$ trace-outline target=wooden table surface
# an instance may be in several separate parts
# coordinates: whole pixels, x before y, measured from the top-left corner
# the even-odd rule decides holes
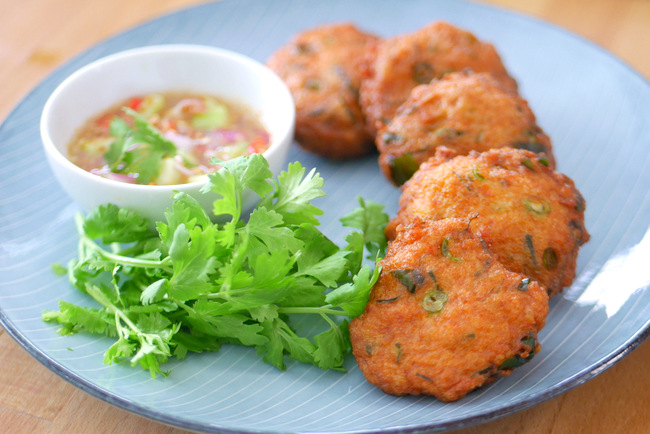
[[[97,0],[93,1],[65,0],[0,0],[0,120],[5,118],[22,98],[61,63],[109,37],[149,19],[200,2],[195,0]],[[179,433],[183,431],[148,420],[111,406],[73,387],[34,360],[0,327],[0,432],[60,432]],[[633,433],[650,432],[650,341],[646,341],[620,362],[594,379],[560,396],[529,409],[488,423],[458,431],[462,433],[524,432],[529,433]],[[630,65],[646,78],[650,80],[650,0],[489,0],[483,2],[522,12],[549,21],[591,40],[610,51]]]

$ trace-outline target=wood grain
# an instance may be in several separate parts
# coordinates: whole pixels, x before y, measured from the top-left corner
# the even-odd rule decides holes
[[[0,0],[0,119],[4,119],[27,93],[63,62],[109,37],[159,15],[202,2],[194,0],[98,0],[91,2],[72,0]],[[20,347],[4,330],[0,329],[0,432],[25,433],[117,432],[122,433],[180,433],[184,431],[142,418],[111,406],[75,388],[45,368]],[[650,375],[647,368],[650,357],[650,342],[645,342],[620,362],[594,379],[562,395],[526,410],[485,424],[456,431],[465,434],[477,434],[511,432],[540,433],[641,433],[650,431]],[[490,0],[483,3],[516,11],[551,22],[594,42],[624,61],[646,78],[650,80],[650,0]]]

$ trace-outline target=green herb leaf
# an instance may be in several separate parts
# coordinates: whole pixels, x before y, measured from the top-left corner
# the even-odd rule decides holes
[[[348,322],[344,321],[337,327],[333,327],[326,331],[315,336],[314,340],[317,345],[314,355],[315,363],[323,369],[337,369],[343,364],[345,353],[344,349],[350,346],[350,339],[349,335]]]
[[[349,318],[354,318],[362,314],[369,297],[370,291],[378,279],[381,268],[376,266],[371,272],[371,268],[365,265],[357,275],[353,277],[353,282],[342,285],[336,289],[328,293],[325,299],[326,302],[334,306],[341,308]]]
[[[444,238],[442,242],[441,243],[441,252],[443,256],[448,258],[455,262],[457,262],[461,261],[461,258],[453,256],[449,250],[449,242],[450,242],[448,238]]]
[[[315,199],[326,195],[322,188],[325,182],[313,168],[307,175],[306,170],[298,163],[294,163],[289,165],[287,172],[284,172],[279,175],[275,184],[275,192],[262,200],[259,206],[274,210],[283,216],[284,220],[287,225],[298,225],[304,223],[308,223],[318,225],[319,222],[316,216],[321,216],[324,212],[309,202]]]
[[[535,354],[535,350],[536,342],[534,336],[527,336],[523,338],[522,337],[521,341],[527,349],[528,356],[524,357],[521,356],[523,355],[517,354],[504,360],[499,366],[499,370],[504,370],[513,369],[521,366],[529,362],[533,358]]]
[[[59,263],[56,263],[51,265],[52,271],[56,274],[60,276],[66,275],[68,273],[68,269],[66,267]]]
[[[173,274],[169,281],[169,295],[175,299],[183,301],[194,299],[210,290],[212,286],[208,278],[216,269],[219,263],[213,255],[215,244],[215,232],[212,226],[202,230],[197,225],[189,231],[182,223],[175,231],[169,253],[173,267]]]
[[[536,268],[537,264],[537,260],[534,245],[532,236],[530,234],[526,234],[524,238],[525,242],[525,246],[527,249],[531,258],[532,263]]]
[[[368,259],[375,260],[384,256],[387,245],[387,241],[385,235],[385,229],[390,217],[384,211],[384,206],[375,202],[370,201],[366,202],[363,198],[357,197],[360,206],[340,219],[341,222],[344,226],[359,229],[363,235],[363,244],[369,253]]]
[[[144,237],[156,235],[148,228],[148,223],[145,219],[128,209],[120,208],[112,204],[105,204],[96,208],[84,219],[84,231],[89,238],[94,239],[100,239],[104,243],[128,243],[140,240]]]
[[[69,335],[84,331],[97,334],[115,334],[111,321],[112,317],[102,310],[80,307],[64,301],[59,301],[59,311],[45,311],[42,316],[43,320],[47,322],[55,322],[62,326],[57,332],[62,335]]]
[[[416,285],[414,281],[413,274],[414,270],[410,269],[399,269],[397,270],[391,270],[391,273],[410,293],[414,293],[416,289]]]

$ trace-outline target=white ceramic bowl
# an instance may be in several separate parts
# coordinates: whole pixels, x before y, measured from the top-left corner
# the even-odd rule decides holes
[[[205,182],[165,186],[129,184],[111,180],[92,174],[78,167],[67,158],[67,146],[76,131],[90,118],[130,97],[154,92],[179,91],[209,94],[247,106],[257,113],[271,137],[271,146],[263,153],[275,175],[283,170],[293,138],[295,122],[295,106],[288,88],[271,70],[257,61],[236,53],[212,47],[193,45],[157,45],[124,51],[98,60],[83,67],[64,80],[49,97],[42,112],[40,130],[46,157],[57,179],[68,194],[87,212],[99,204],[113,203],[121,207],[129,208],[152,220],[160,220],[169,206],[174,191],[185,191],[201,202],[206,210],[211,211],[215,196],[199,193]]]

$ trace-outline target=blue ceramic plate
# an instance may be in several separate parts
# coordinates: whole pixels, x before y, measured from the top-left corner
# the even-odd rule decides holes
[[[188,429],[231,432],[402,432],[456,428],[493,419],[534,405],[577,386],[611,366],[646,338],[650,327],[650,268],[646,265],[650,252],[650,85],[628,67],[594,45],[536,20],[475,4],[456,1],[380,0],[228,0],[180,11],[127,31],[93,48],[56,71],[21,102],[0,128],[0,323],[36,359],[74,385],[103,400],[143,416]],[[78,207],[61,191],[47,167],[39,139],[39,116],[47,96],[66,76],[86,63],[113,52],[144,45],[180,42],[210,44],[243,53],[261,61],[297,32],[320,23],[350,20],[369,31],[385,36],[412,31],[439,18],[458,25],[495,44],[547,133],[553,138],[559,170],[573,178],[587,201],[586,224],[593,238],[580,252],[575,284],[552,300],[547,325],[540,335],[543,351],[524,367],[456,403],[444,404],[429,397],[392,397],[367,384],[351,356],[346,363],[348,373],[328,372],[293,362],[285,373],[264,364],[252,350],[230,346],[215,354],[193,355],[182,361],[171,363],[171,377],[152,379],[149,373],[123,366],[104,366],[101,359],[111,341],[87,335],[59,337],[54,326],[41,322],[41,311],[56,308],[58,298],[87,306],[88,301],[49,269],[52,263],[65,262],[75,255],[77,239],[72,218]],[[383,203],[393,215],[399,193],[381,177],[374,157],[359,161],[334,164],[305,153],[294,145],[291,159],[316,167],[325,179],[328,196],[317,204],[326,211],[322,227],[333,239],[341,236],[338,218],[355,206],[357,195]]]

